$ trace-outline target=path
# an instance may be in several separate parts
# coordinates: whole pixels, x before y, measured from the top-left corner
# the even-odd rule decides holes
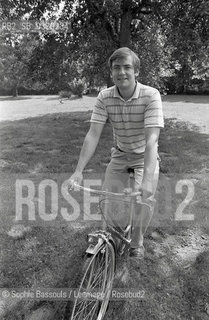
[[[47,114],[71,112],[82,111],[87,111],[92,109],[95,101],[95,97],[84,96],[84,98],[69,100],[63,100],[63,103],[61,104],[58,96],[54,96],[50,95],[51,96],[21,96],[17,98],[5,97],[0,97],[0,121],[9,120],[13,121],[31,117],[43,116],[43,115]]]

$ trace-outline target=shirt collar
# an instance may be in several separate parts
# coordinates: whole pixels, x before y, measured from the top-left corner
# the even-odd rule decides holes
[[[135,90],[131,98],[130,98],[126,101],[131,101],[133,99],[138,99],[140,92],[140,84],[137,80],[136,82],[136,85]],[[114,86],[114,98],[119,98],[124,101],[124,100],[121,96],[118,90],[117,86]]]

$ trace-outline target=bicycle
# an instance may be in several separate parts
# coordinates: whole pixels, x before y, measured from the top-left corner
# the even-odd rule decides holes
[[[86,192],[91,192],[106,197],[99,202],[99,208],[104,218],[107,225],[106,230],[99,230],[88,234],[87,241],[89,245],[85,252],[85,262],[83,268],[83,272],[75,300],[73,302],[72,312],[70,318],[68,316],[63,319],[78,320],[102,320],[104,317],[109,303],[116,267],[116,259],[118,255],[121,256],[130,249],[132,226],[134,215],[134,209],[136,201],[136,197],[140,196],[140,192],[134,192],[130,189],[125,193],[117,193],[87,188],[79,185],[75,187]],[[114,226],[107,222],[105,215],[103,211],[102,204],[107,198],[121,199],[131,205],[131,208],[128,223],[124,229],[118,226]],[[151,204],[140,202],[140,204],[145,205],[151,209]],[[130,173],[130,179],[134,177],[132,173]]]

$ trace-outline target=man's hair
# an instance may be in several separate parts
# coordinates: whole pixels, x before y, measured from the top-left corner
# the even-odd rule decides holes
[[[127,57],[127,56],[131,56],[133,60],[133,64],[134,68],[135,71],[139,71],[140,65],[140,60],[138,56],[130,49],[127,47],[121,47],[113,52],[113,53],[110,57],[108,61],[108,64],[111,70],[112,67],[112,63],[117,59],[123,59]]]

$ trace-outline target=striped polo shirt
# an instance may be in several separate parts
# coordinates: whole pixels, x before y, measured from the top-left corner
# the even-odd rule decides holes
[[[116,86],[115,86],[102,90],[99,94],[91,116],[91,122],[95,122],[104,124],[108,119],[113,128],[113,134],[115,146],[125,152],[132,153],[143,154],[145,150],[145,128],[150,127],[163,127],[164,123],[161,98],[159,91],[153,87],[147,86],[137,82],[134,93],[130,99],[126,101],[121,97]]]

